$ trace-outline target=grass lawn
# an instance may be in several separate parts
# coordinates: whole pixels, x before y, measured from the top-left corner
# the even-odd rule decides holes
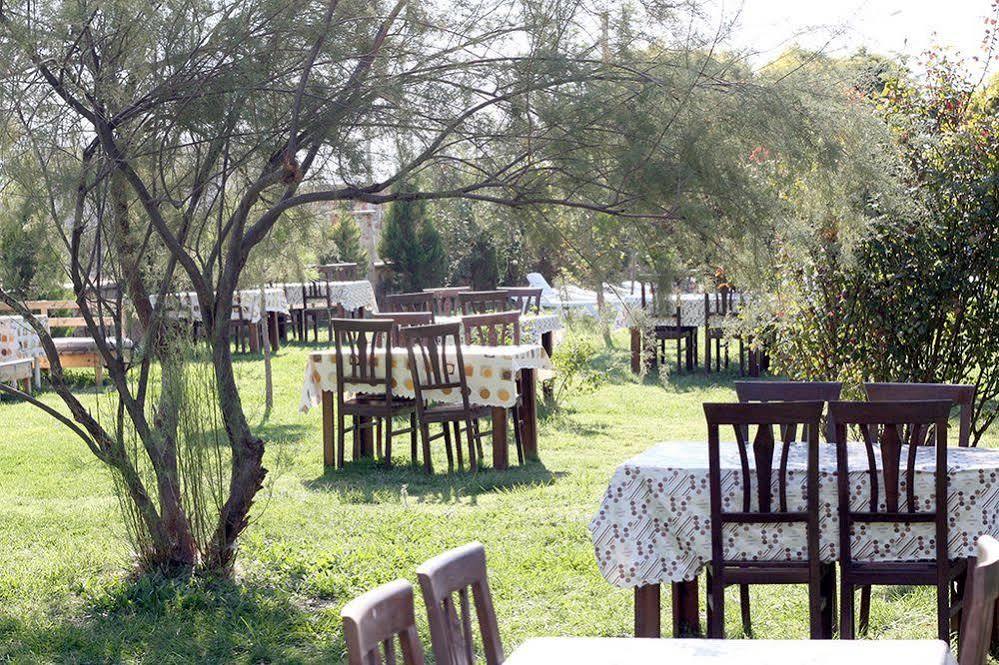
[[[6,401],[0,410],[0,662],[345,662],[338,610],[349,598],[400,576],[415,583],[415,567],[444,549],[475,540],[485,543],[502,636],[507,653],[528,637],[546,635],[628,636],[632,628],[631,592],[609,586],[598,573],[587,527],[615,466],[660,440],[706,438],[701,402],[734,399],[733,374],[673,378],[664,385],[655,376],[642,383],[630,376],[624,335],[616,337],[617,348],[594,358],[605,380],[598,389],[569,397],[558,412],[541,415],[539,448],[542,462],[501,472],[425,476],[407,464],[408,445],[397,445],[397,466],[390,471],[361,462],[339,472],[323,470],[319,411],[297,412],[307,349],[292,344],[275,357],[275,411],[258,430],[268,442],[269,483],[254,509],[254,521],[243,537],[237,584],[200,581],[169,583],[130,575],[130,554],[108,475],[81,442],[34,408]],[[872,637],[931,637],[935,631],[930,590],[875,589]],[[803,589],[777,588],[753,592],[754,628],[758,637],[807,638],[807,608]],[[238,363],[244,399],[254,423],[262,417],[262,361],[249,358]],[[729,603],[729,634],[739,636],[737,604]],[[111,397],[81,388],[90,402]],[[434,455],[438,471],[446,462],[441,447]],[[664,625],[669,626],[668,599],[664,596]],[[429,648],[425,620],[419,628]]]

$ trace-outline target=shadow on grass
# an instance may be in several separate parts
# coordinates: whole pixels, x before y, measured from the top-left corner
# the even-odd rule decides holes
[[[566,474],[550,472],[541,461],[530,461],[523,465],[514,465],[501,471],[486,467],[475,473],[466,470],[447,472],[446,465],[436,467],[433,474],[426,474],[421,466],[411,464],[408,459],[395,462],[390,469],[376,460],[364,459],[347,463],[344,469],[326,469],[322,476],[302,483],[310,490],[336,493],[342,502],[353,504],[396,503],[403,501],[435,503],[452,503],[462,501],[476,504],[480,495],[515,490],[521,488],[549,485]]]
[[[0,653],[7,652],[9,658],[61,662],[251,663],[270,662],[339,662],[344,656],[338,618],[297,605],[290,593],[244,581],[238,582],[197,578],[171,581],[153,573],[136,578],[87,587],[80,591],[84,605],[75,618],[55,622],[47,618],[0,617]]]

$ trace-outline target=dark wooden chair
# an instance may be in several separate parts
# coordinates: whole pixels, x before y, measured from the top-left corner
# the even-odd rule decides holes
[[[392,346],[405,346],[405,342],[402,337],[401,330],[406,327],[428,325],[434,323],[433,312],[428,312],[420,311],[418,312],[381,312],[377,314],[375,318],[385,320],[392,320],[395,324],[391,337],[391,342]]]
[[[458,293],[458,300],[462,315],[477,314],[506,311],[510,309],[510,298],[506,290],[492,290],[488,291],[467,291]]]
[[[920,434],[926,427],[934,427],[935,435],[926,445],[935,447],[935,469],[947,470],[947,426],[951,405],[949,400],[930,401],[854,402],[833,401],[829,404],[830,414],[836,423],[836,433],[839,506],[841,597],[840,632],[843,639],[854,639],[854,592],[857,587],[879,585],[935,586],[937,591],[938,638],[949,642],[951,624],[961,605],[955,585],[962,586],[967,559],[950,560],[948,548],[948,477],[946,472],[935,474],[934,499],[930,510],[918,510],[914,487],[916,456]],[[925,524],[934,526],[935,551],[931,560],[915,561],[871,561],[855,559],[851,532],[855,525],[884,524]],[[847,437],[850,426],[859,427],[866,450],[866,464],[860,469],[850,467]],[[850,504],[857,491],[849,478],[850,470],[867,472],[870,484],[863,511]],[[881,471],[877,469],[876,457],[881,460]],[[903,479],[906,491],[903,497],[901,489]],[[921,497],[924,506],[929,497]]]
[[[810,631],[812,639],[832,637],[834,611],[832,596],[835,586],[834,567],[821,564],[819,550],[819,427],[823,406],[822,401],[757,404],[703,404],[708,427],[709,485],[711,507],[712,559],[708,580],[708,637],[723,638],[725,588],[730,585],[775,584],[807,584],[809,588]],[[724,530],[727,525],[758,525],[799,524],[805,526],[808,556],[804,561],[730,559],[726,557]],[[723,510],[720,452],[720,430],[722,426],[733,426],[741,464],[742,492],[741,503],[733,510]],[[806,507],[802,510],[789,506],[787,458],[793,440],[788,435],[792,426],[802,426],[807,434]],[[752,426],[756,426],[756,433],[751,442],[745,431]],[[774,425],[786,434],[780,439],[775,438]]]
[[[943,400],[950,400],[959,410],[959,431],[958,442],[960,447],[966,447],[970,445],[973,408],[976,390],[974,385],[915,383],[865,383],[864,387],[869,401]],[[930,435],[928,430],[925,435]]]
[[[244,317],[241,302],[241,295],[240,291],[236,291],[233,295],[233,319],[231,320],[230,327],[235,333],[233,337],[234,350],[237,349],[241,353],[245,353],[248,345],[251,352],[255,352],[259,347],[259,326]]]
[[[462,316],[462,325],[466,344],[477,344],[493,346],[520,345],[520,319],[521,313],[517,311],[506,311]]]
[[[681,372],[684,366],[689,371],[693,371],[697,364],[697,344],[698,330],[696,326],[683,325],[681,308],[677,307],[673,316],[674,322],[666,323],[661,321],[656,323],[653,328],[653,332],[656,342],[656,363],[663,363],[667,362],[667,343],[671,341],[675,342],[677,373]]]
[[[462,326],[464,330],[465,343],[471,345],[503,346],[520,344],[520,311],[508,311],[482,314],[467,315],[462,317]],[[523,443],[525,423],[523,417],[522,387],[518,376],[516,403],[509,409],[512,420],[518,463],[523,464],[525,460]]]
[[[734,293],[729,289],[722,289],[712,294],[708,293],[704,294],[705,313],[704,317],[705,333],[705,368],[707,372],[712,372],[712,356],[714,360],[714,371],[719,372],[723,368],[728,369],[730,361],[729,353],[730,339],[729,333],[722,324],[724,320],[737,314],[734,304]],[[744,352],[740,348],[740,371]],[[741,338],[737,338],[742,344]]]
[[[307,335],[310,322],[313,330],[314,341],[318,342],[318,333],[320,321],[326,321],[329,337],[332,341],[332,321],[339,314],[333,304],[328,282],[322,282],[312,281],[301,285],[303,304],[300,317],[301,333],[301,341],[307,341]]]
[[[433,300],[433,310],[436,316],[458,316],[461,312],[461,307],[458,301],[458,294],[472,290],[471,286],[457,286],[455,287],[440,287],[424,289],[424,292],[432,294]]]
[[[434,310],[434,298],[433,294],[422,292],[414,292],[412,293],[403,293],[386,295],[384,299],[385,303],[385,309],[390,312],[427,312],[432,314]]]
[[[396,665],[396,640],[400,647],[403,665],[425,665],[423,650],[416,627],[413,586],[404,580],[396,580],[372,590],[353,600],[343,607],[341,614],[345,639],[347,645],[349,665]]]
[[[522,314],[538,314],[541,310],[541,301],[543,289],[531,287],[503,287],[513,304],[513,307],[521,311]]]
[[[487,575],[485,549],[480,543],[472,543],[447,552],[424,563],[416,571],[427,610],[433,652],[437,665],[475,665],[475,648],[470,603],[474,602],[486,665],[499,665],[505,659]]]
[[[969,579],[964,598],[964,609],[959,654],[960,665],[987,665],[994,624],[996,603],[999,598],[999,541],[988,535],[983,535],[978,538],[974,570],[969,572]]]
[[[826,403],[840,399],[843,384],[838,382],[752,381],[735,381],[735,388],[739,402],[758,402],[762,403],[792,401],[821,401]],[[827,416],[823,433],[827,442],[835,442],[835,422]],[[797,434],[793,429],[791,433],[792,438]]]
[[[326,281],[351,281],[356,279],[359,267],[357,263],[351,262],[335,263],[315,266],[317,270]]]
[[[333,328],[337,362],[337,464],[342,469],[344,465],[346,431],[352,431],[354,458],[359,458],[363,432],[377,426],[377,445],[381,448],[381,434],[383,421],[385,432],[384,460],[386,465],[391,465],[392,442],[394,434],[410,433],[412,460],[416,463],[416,405],[413,400],[398,397],[394,394],[392,358],[390,341],[395,325],[392,320],[372,319],[333,319]],[[409,415],[410,423],[409,429],[394,430],[393,418]],[[348,416],[353,420],[351,426],[347,427],[345,421]],[[349,391],[357,391],[353,397],[347,397]]]
[[[425,470],[428,474],[433,472],[430,443],[443,437],[445,444],[449,471],[454,470],[454,455],[452,451],[452,427],[456,447],[458,468],[463,468],[461,425],[465,426],[464,433],[468,446],[469,468],[475,472],[482,455],[478,420],[487,410],[471,406],[460,340],[460,324],[453,323],[407,327],[399,331],[407,347],[416,400],[416,412],[422,443]],[[447,393],[458,391],[462,403],[433,404],[432,392]],[[441,424],[441,432],[431,437],[430,428],[431,424]]]

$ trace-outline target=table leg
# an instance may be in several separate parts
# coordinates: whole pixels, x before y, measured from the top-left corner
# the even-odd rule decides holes
[[[497,470],[504,470],[508,468],[507,427],[507,423],[508,413],[507,409],[499,407],[492,407],[492,437],[493,459],[493,468]]]
[[[691,581],[676,582],[672,583],[672,599],[673,637],[701,637],[699,598],[699,590],[698,579]]]
[[[270,340],[271,349],[274,353],[280,349],[280,335],[278,319],[278,314],[275,312],[268,312],[268,329]]]
[[[334,410],[334,393],[330,391],[322,391],[322,398],[323,453],[325,467],[335,467],[336,463],[335,450],[335,433]]]
[[[636,638],[661,638],[661,597],[659,584],[652,585],[640,586],[634,588],[634,630]]]
[[[523,441],[525,459],[532,460],[538,460],[537,421],[537,393],[536,370],[532,369],[521,369],[522,401],[521,416],[524,422]]]
[[[370,458],[374,457],[374,429],[370,417],[358,417],[358,424],[360,435],[360,452],[362,458]]]
[[[641,373],[641,359],[642,337],[641,329],[635,327],[630,328],[631,350],[631,369],[633,373],[637,375]]]
[[[541,335],[541,344],[549,358],[551,358],[553,353],[553,332],[549,331]],[[542,387],[543,395],[546,401],[550,401],[553,397],[553,392],[554,380],[543,381]]]
[[[261,352],[261,328],[259,324],[251,324],[248,326],[249,342],[249,352],[255,354]]]
[[[36,358],[33,364],[34,381],[36,389],[41,390],[41,362]]]

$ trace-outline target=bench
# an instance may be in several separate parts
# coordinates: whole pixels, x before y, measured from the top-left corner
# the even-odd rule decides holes
[[[0,383],[4,383],[9,384],[15,387],[19,384],[23,383],[23,391],[30,394],[32,378],[34,374],[34,361],[30,358],[15,359],[0,361]]]
[[[53,341],[59,356],[60,364],[66,369],[93,369],[95,373],[95,383],[100,386],[103,381],[104,363],[95,340],[88,335],[80,336],[53,337]],[[37,300],[24,302],[25,306],[36,316],[43,316],[47,318],[50,330],[67,329],[72,333],[81,329],[86,332],[86,321],[80,312],[77,303],[71,300]],[[39,358],[40,369],[50,370],[50,363],[45,355]],[[109,329],[113,329],[114,319],[104,317],[101,322]],[[124,339],[123,345],[126,352],[132,348],[132,340]],[[0,312],[8,312],[12,309],[0,303]],[[115,343],[114,338],[108,338],[108,344],[113,347]]]

